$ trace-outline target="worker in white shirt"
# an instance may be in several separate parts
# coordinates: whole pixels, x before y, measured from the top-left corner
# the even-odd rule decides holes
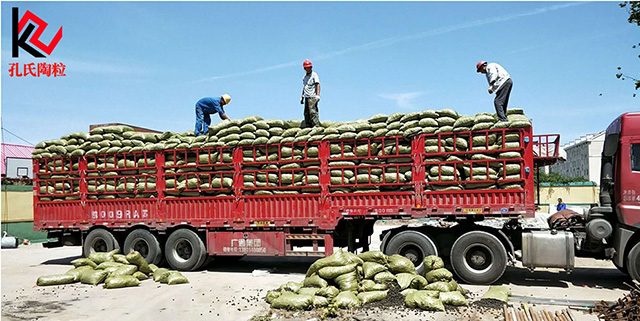
[[[303,63],[303,67],[305,71],[305,75],[303,78],[303,88],[300,103],[304,105],[304,121],[301,127],[303,128],[308,127],[310,128],[320,126],[318,103],[320,99],[320,85],[319,78],[316,72],[312,70],[312,64],[310,60],[305,60]]]
[[[478,73],[485,74],[489,84],[488,93],[492,95],[495,91],[495,95],[494,104],[499,121],[508,121],[507,116],[507,108],[512,87],[512,81],[508,72],[500,65],[496,63],[487,63],[487,61],[481,61],[477,63],[476,68]]]

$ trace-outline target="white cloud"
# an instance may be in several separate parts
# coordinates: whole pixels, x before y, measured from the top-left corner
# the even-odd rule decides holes
[[[416,110],[416,107],[414,105],[413,100],[423,94],[423,92],[407,92],[409,93],[389,94],[378,94],[379,97],[395,101],[398,108],[410,110]]]
[[[330,52],[311,58],[312,61],[323,60],[355,52],[366,51],[377,48],[386,47],[399,43],[448,33],[464,29],[474,28],[480,26],[503,22],[545,13],[584,4],[579,2],[556,5],[535,9],[530,11],[514,14],[491,18],[488,18],[466,22],[455,25],[443,27],[411,35],[399,36],[392,37],[374,41]],[[199,79],[189,83],[196,83],[228,78],[250,75],[299,65],[302,59],[297,60],[265,67],[245,71]]]

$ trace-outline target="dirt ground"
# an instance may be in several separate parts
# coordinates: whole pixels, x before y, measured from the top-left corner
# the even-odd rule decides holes
[[[272,319],[305,320],[320,319],[320,313],[312,311],[295,313],[278,311],[272,314],[263,298],[267,290],[274,289],[289,281],[300,282],[313,259],[295,258],[246,258],[233,262],[215,262],[203,271],[183,273],[191,283],[171,286],[147,280],[137,287],[110,290],[83,284],[46,287],[36,287],[35,282],[38,276],[63,273],[70,269],[70,261],[80,256],[81,247],[68,247],[48,249],[36,244],[12,249],[1,249],[1,262],[2,320],[141,320],[247,320]],[[558,305],[535,305],[536,309],[544,308],[553,311],[566,308],[566,300],[600,300],[613,301],[629,292],[623,283],[630,280],[609,262],[589,259],[576,259],[577,268],[570,274],[554,269],[543,269],[532,273],[521,267],[509,267],[500,282],[509,287],[517,299],[512,299],[511,304],[520,305],[515,301],[527,298],[555,300]],[[501,313],[492,309],[468,308],[449,309],[446,313],[425,312],[408,309],[364,309],[340,312],[340,320],[391,320],[401,318],[405,320],[434,320],[438,321],[459,320],[504,320]],[[487,290],[488,286],[462,285],[471,291],[471,301],[480,296]],[[378,234],[383,230],[394,226],[376,225],[371,249],[379,248]],[[577,321],[587,321],[598,320],[595,316],[578,311],[572,311]],[[254,276],[254,270],[270,270],[268,274]]]

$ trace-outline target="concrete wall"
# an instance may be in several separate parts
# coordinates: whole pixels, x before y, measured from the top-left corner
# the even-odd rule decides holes
[[[2,186],[1,198],[2,202],[1,211],[1,219],[3,223],[25,222],[33,222],[33,191],[31,186],[15,186],[10,185],[6,186]]]
[[[567,208],[582,214],[584,209],[588,209],[592,203],[599,203],[599,188],[595,185],[565,185],[561,186],[540,186],[540,196],[541,212],[550,213],[556,213],[557,198],[562,198],[563,202],[567,204]]]
[[[34,231],[33,218],[33,190],[32,186],[7,185],[2,185],[2,189],[0,193],[1,205],[1,231],[6,232],[10,235],[22,239],[28,239],[32,242],[42,242],[46,241],[46,233]]]

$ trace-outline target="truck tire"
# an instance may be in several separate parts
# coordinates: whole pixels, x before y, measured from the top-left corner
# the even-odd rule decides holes
[[[637,242],[630,251],[627,257],[626,264],[626,268],[631,278],[635,280],[640,282],[640,242]]]
[[[408,230],[407,231],[403,231],[393,236],[389,241],[385,249],[384,253],[388,255],[399,254],[404,256],[411,260],[416,267],[416,272],[421,275],[424,273],[424,265],[423,261],[426,256],[433,255],[438,255],[437,247],[430,237],[425,234],[418,231]]]
[[[482,231],[472,231],[464,234],[455,241],[451,249],[451,255],[450,259],[455,273],[464,281],[470,284],[491,284],[498,280],[503,274],[506,268],[507,262],[507,253],[504,246],[497,237],[489,233]]]
[[[84,240],[83,247],[83,255],[87,257],[94,252],[107,252],[111,251],[115,249],[121,249],[116,239],[112,233],[104,229],[99,228],[93,230],[88,234]]]
[[[157,239],[152,233],[144,229],[136,229],[128,234],[124,242],[124,253],[128,253],[132,251],[138,251],[145,259],[148,263],[158,265],[162,258],[162,252],[159,241]]]
[[[203,242],[196,233],[188,229],[183,228],[175,231],[168,237],[165,246],[165,257],[170,266],[174,269],[181,271],[190,271],[198,269],[204,263],[207,256],[206,248]]]

